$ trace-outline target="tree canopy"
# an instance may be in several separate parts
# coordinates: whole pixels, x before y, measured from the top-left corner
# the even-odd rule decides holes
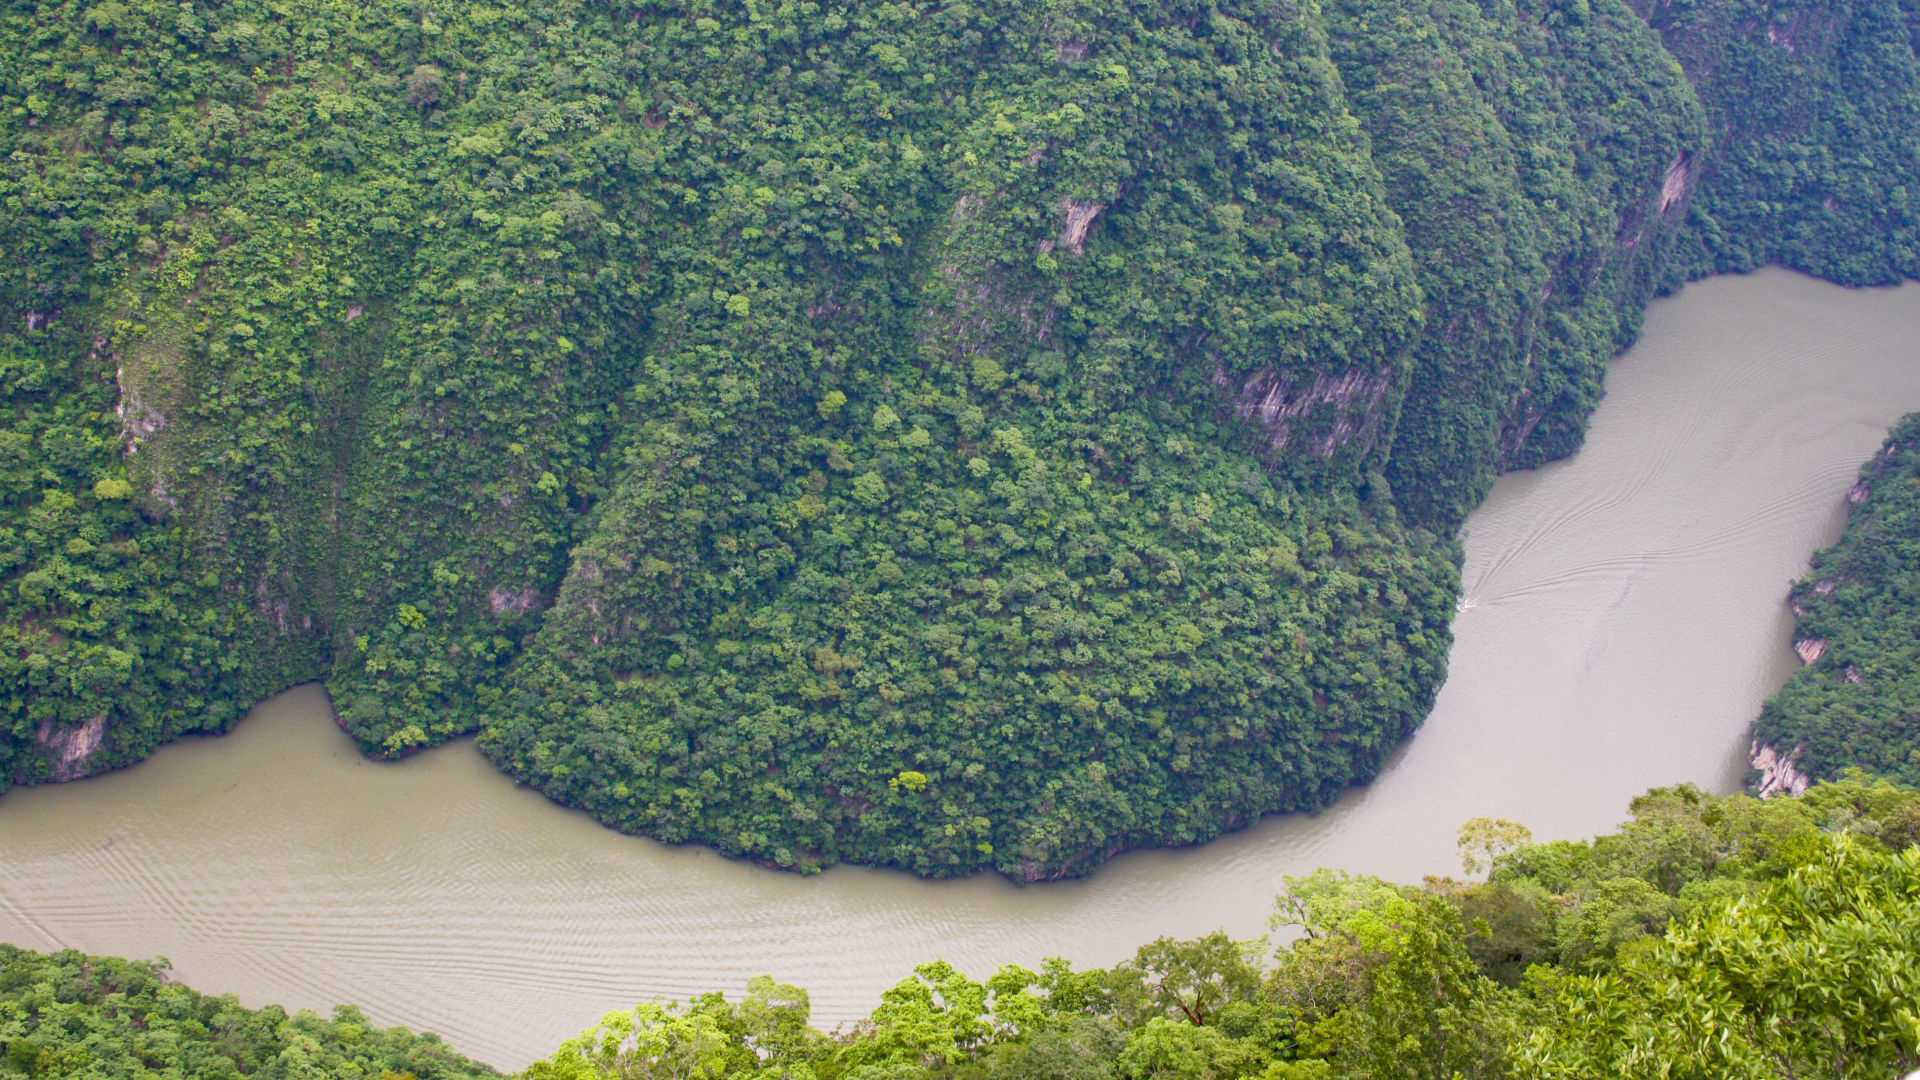
[[[1451,533],[1499,472],[1571,452],[1647,297],[1689,276],[1776,259],[1855,283],[1912,273],[1915,63],[1907,0],[1633,6],[1614,0],[1083,3],[1078,0],[460,5],[56,0],[0,10],[0,251],[0,714],[0,786],[71,778],[137,760],[181,733],[226,730],[251,704],[294,682],[324,679],[343,725],[369,754],[399,756],[467,732],[511,775],[616,827],[804,871],[847,859],[944,876],[989,868],[1030,880],[1085,872],[1121,848],[1198,842],[1272,811],[1319,807],[1373,774],[1426,713],[1443,675],[1460,558]]]

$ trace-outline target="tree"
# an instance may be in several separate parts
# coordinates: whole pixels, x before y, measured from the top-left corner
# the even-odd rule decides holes
[[[1457,835],[1457,844],[1464,872],[1470,876],[1489,872],[1500,857],[1532,841],[1532,832],[1523,825],[1503,819],[1480,817],[1469,820],[1461,826]]]
[[[1618,970],[1585,976],[1541,973],[1537,992],[1550,1001],[1535,1032],[1517,1044],[1517,1061],[1525,1074],[1547,1078],[1658,1075],[1681,1080],[1742,1080],[1780,1077],[1900,1076],[1920,1065],[1920,854],[1920,847],[1891,853],[1843,834],[1824,838],[1818,858],[1750,895],[1717,902],[1676,925],[1659,941],[1623,954]]]
[[[1227,1004],[1253,1000],[1259,988],[1259,972],[1252,961],[1265,942],[1237,942],[1217,931],[1190,942],[1161,938],[1139,948],[1134,958],[1119,965],[1115,972],[1115,1002],[1123,1016],[1147,1017],[1158,1016],[1180,1019],[1194,1025],[1204,1025]]]
[[[414,67],[406,80],[406,98],[409,105],[417,109],[425,110],[440,103],[445,88],[445,78],[442,69],[435,65],[422,63]]]
[[[1298,1011],[1302,1049],[1328,1059],[1342,1076],[1444,1080],[1497,1075],[1510,1020],[1501,1007],[1505,992],[1477,970],[1464,945],[1465,929],[1459,910],[1440,896],[1367,878],[1320,871],[1305,878],[1290,879],[1277,922],[1298,924],[1309,936],[1279,964],[1272,978],[1281,1000]]]
[[[703,1010],[685,1014],[657,1005],[647,1004],[606,1014],[597,1027],[563,1043],[552,1057],[528,1067],[527,1080],[719,1080],[726,1076],[758,1069],[753,1054],[722,1029],[715,1016]]]

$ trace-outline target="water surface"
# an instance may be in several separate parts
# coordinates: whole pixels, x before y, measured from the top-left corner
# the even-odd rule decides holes
[[[862,1014],[916,962],[943,956],[976,974],[1053,955],[1107,965],[1154,936],[1263,932],[1281,876],[1328,865],[1405,880],[1454,869],[1453,832],[1465,818],[1490,814],[1524,821],[1544,840],[1606,831],[1647,786],[1687,781],[1730,791],[1742,778],[1747,724],[1794,665],[1784,591],[1815,549],[1837,536],[1850,479],[1899,415],[1920,408],[1920,287],[1850,292],[1778,270],[1700,283],[1649,311],[1641,344],[1617,362],[1585,448],[1575,459],[1502,480],[1466,528],[1465,591],[1449,677],[1434,713],[1380,780],[1320,814],[1279,817],[1199,848],[1123,855],[1087,881],[1021,888],[996,877],[929,883],[896,873],[844,868],[804,879],[615,833],[511,783],[462,742],[391,765],[361,761],[312,686],[264,703],[227,738],[184,741],[129,770],[66,786],[17,790],[0,799],[0,939],[27,946],[171,959],[180,978],[203,990],[315,1009],[356,1001],[376,1020],[442,1032],[456,1048],[503,1067],[519,1067],[615,1006],[718,989],[736,993],[759,972],[804,985],[826,1025]]]

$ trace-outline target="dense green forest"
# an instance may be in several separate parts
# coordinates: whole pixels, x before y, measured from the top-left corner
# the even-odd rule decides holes
[[[807,993],[762,977],[734,1001],[713,993],[679,1006],[644,1005],[616,1012],[523,1073],[527,1080],[783,1078],[787,1080],[1436,1080],[1663,1076],[1676,1080],[1900,1076],[1920,1061],[1920,793],[1856,774],[1790,799],[1705,795],[1691,788],[1658,789],[1635,801],[1630,823],[1591,842],[1532,843],[1521,825],[1480,818],[1460,830],[1465,879],[1431,879],[1417,888],[1323,871],[1291,882],[1277,903],[1272,940],[1157,940],[1111,970],[1007,967],[981,981],[940,962],[920,965],[861,1022],[828,1035],[810,1027]],[[244,1008],[161,980],[154,966],[63,953],[48,957],[0,946],[0,1077],[429,1078],[492,1075],[428,1038],[374,1029],[350,1008],[331,1019]]]
[[[1840,541],[1815,555],[1811,570],[1792,588],[1791,603],[1798,617],[1797,646],[1806,665],[1765,705],[1754,736],[1805,777],[1830,779],[1857,765],[1904,784],[1920,787],[1920,413],[1898,423],[1883,448],[1865,465],[1850,495],[1851,512]]]
[[[434,1036],[374,1027],[355,1008],[340,1007],[329,1020],[308,1012],[290,1014],[279,1008],[247,1009],[232,998],[205,995],[167,979],[164,965],[64,952],[45,956],[0,943],[0,1076],[103,1080],[239,1080],[244,1077],[272,1080],[465,1080],[499,1075],[492,1069],[456,1054]]]
[[[325,680],[344,726],[369,754],[398,756],[467,732],[510,774],[617,827],[802,870],[850,859],[941,875],[991,868],[1032,880],[1083,872],[1126,846],[1197,842],[1271,811],[1318,806],[1372,775],[1425,714],[1443,674],[1458,576],[1454,529],[1499,472],[1571,452],[1647,297],[1690,276],[1777,260],[1853,283],[1914,274],[1919,0],[1708,0],[1637,10],[1619,0],[1016,2],[542,3],[14,1],[0,19],[0,581],[0,785],[70,778],[137,760],[181,733],[226,730],[250,704],[296,681]]]

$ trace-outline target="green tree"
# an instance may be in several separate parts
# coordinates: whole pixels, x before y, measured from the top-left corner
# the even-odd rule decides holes
[[[1662,940],[1624,955],[1617,970],[1594,975],[1544,974],[1538,990],[1550,1003],[1534,1033],[1519,1046],[1518,1064],[1529,1076],[1570,1077],[1654,1075],[1707,1078],[1899,1076],[1920,1064],[1920,886],[1920,848],[1891,853],[1843,835],[1826,839],[1817,858],[1751,895],[1713,904],[1674,926]]]

